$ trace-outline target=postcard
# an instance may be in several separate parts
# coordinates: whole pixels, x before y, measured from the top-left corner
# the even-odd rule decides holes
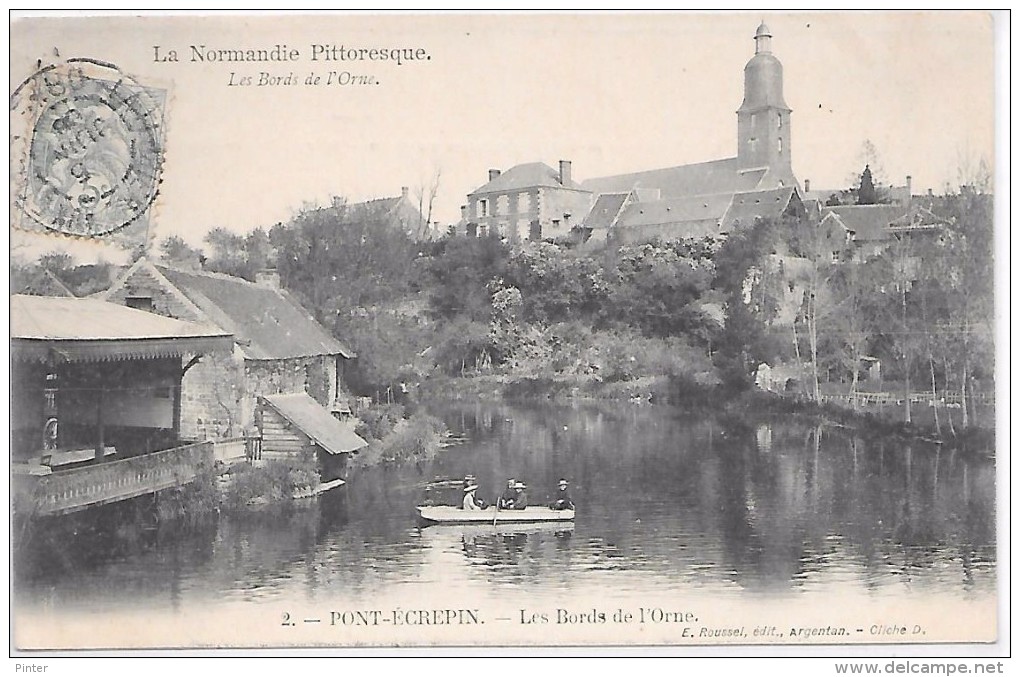
[[[994,13],[427,13],[15,16],[10,20],[12,648],[19,652],[232,649],[664,647],[681,650],[890,651],[953,643],[978,654],[1000,641],[1002,458],[996,456],[996,263],[996,33]]]

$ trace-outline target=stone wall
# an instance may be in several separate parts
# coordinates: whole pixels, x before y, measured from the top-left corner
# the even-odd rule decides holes
[[[246,423],[242,414],[241,404],[244,398],[244,360],[236,346],[230,355],[204,356],[185,373],[182,383],[181,404],[181,436],[186,439],[198,440],[230,438],[239,435],[245,430]]]
[[[319,356],[272,360],[246,360],[239,346],[235,344],[230,355],[204,356],[185,373],[182,383],[181,404],[181,436],[186,439],[211,440],[235,437],[255,428],[255,410],[259,396],[283,393],[306,392],[324,407],[329,407],[337,397],[337,356]],[[107,296],[108,301],[125,305],[128,297],[147,297],[152,299],[152,313],[190,321],[205,321],[182,294],[171,287],[147,266],[140,266],[114,291]]]
[[[307,392],[314,400],[327,409],[336,397],[336,356],[316,356],[280,360],[249,360],[245,362],[245,392],[241,405],[241,419],[247,427],[254,426],[255,412],[259,397],[269,395]]]

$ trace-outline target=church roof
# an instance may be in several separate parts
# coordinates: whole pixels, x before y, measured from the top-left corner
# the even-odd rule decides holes
[[[789,207],[795,193],[795,187],[784,187],[776,189],[739,193],[732,196],[732,200],[722,225],[724,231],[730,232],[734,227],[752,225],[757,218],[780,218]]]
[[[662,199],[686,197],[694,195],[710,195],[754,190],[760,183],[767,172],[766,168],[743,171],[738,170],[736,157],[720,160],[590,179],[584,181],[581,185],[584,189],[597,193],[627,192],[635,188],[658,189]]]
[[[609,193],[600,195],[584,220],[585,227],[595,230],[606,229],[614,226],[631,193]]]
[[[662,224],[709,221],[716,226],[727,211],[733,197],[730,193],[659,200],[651,202],[632,203],[625,209],[619,220],[619,226],[627,227]]]
[[[474,195],[498,192],[512,191],[536,187],[566,188],[576,190],[587,190],[572,180],[565,186],[560,183],[558,171],[542,162],[534,162],[517,165],[503,172],[485,184],[474,190],[470,195]]]

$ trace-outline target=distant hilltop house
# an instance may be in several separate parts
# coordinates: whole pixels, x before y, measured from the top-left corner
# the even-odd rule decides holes
[[[714,236],[722,237],[736,228],[753,224],[756,219],[804,214],[805,209],[791,163],[791,110],[783,98],[783,68],[771,50],[771,32],[763,22],[755,32],[755,54],[744,68],[744,99],[737,113],[737,157],[694,164],[588,179],[578,184],[571,179],[571,162],[561,160],[559,172],[542,163],[520,164],[504,172],[490,170],[489,182],[468,194],[468,203],[463,206],[459,231],[469,235],[480,235],[494,229],[506,236],[532,240],[563,236],[572,229],[592,244],[614,242],[643,242],[656,237],[671,238]]]
[[[180,402],[181,437],[192,439],[230,439],[257,429],[263,441],[263,451],[266,455],[299,453],[302,449],[317,449],[333,455],[351,453],[366,443],[332,415],[333,411],[349,410],[343,381],[344,363],[355,354],[330,334],[280,286],[276,271],[261,272],[256,283],[232,276],[171,268],[142,258],[127,270],[103,296],[104,300],[153,313],[222,329],[235,337],[230,355],[196,360],[185,365]]]
[[[462,234],[481,237],[491,232],[523,240],[536,240],[566,236],[590,209],[592,193],[573,181],[571,161],[560,160],[558,171],[540,161],[518,165],[504,171],[490,168],[487,182],[467,195],[467,204],[461,207],[462,217],[458,228]]]
[[[339,218],[362,218],[384,222],[405,232],[414,240],[427,240],[435,238],[439,230],[438,224],[430,224],[410,195],[409,187],[403,186],[400,196],[377,198],[361,202],[347,202],[337,198],[331,206],[317,209],[321,213],[333,213]],[[342,210],[346,210],[346,214],[341,214]]]

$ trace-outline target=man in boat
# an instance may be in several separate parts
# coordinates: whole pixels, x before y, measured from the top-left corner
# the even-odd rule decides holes
[[[553,501],[550,503],[549,508],[555,510],[573,510],[575,506],[568,492],[568,483],[566,479],[559,479],[558,488]]]
[[[476,497],[475,493],[478,489],[478,485],[472,482],[464,487],[464,496],[461,508],[467,510],[482,510],[486,507],[482,501]]]
[[[528,502],[525,483],[520,481],[516,481],[514,487],[515,494],[511,508],[512,510],[526,510]]]
[[[507,487],[498,498],[498,505],[499,509],[514,509],[517,496],[516,485],[516,481],[514,478],[510,478],[507,483]]]

